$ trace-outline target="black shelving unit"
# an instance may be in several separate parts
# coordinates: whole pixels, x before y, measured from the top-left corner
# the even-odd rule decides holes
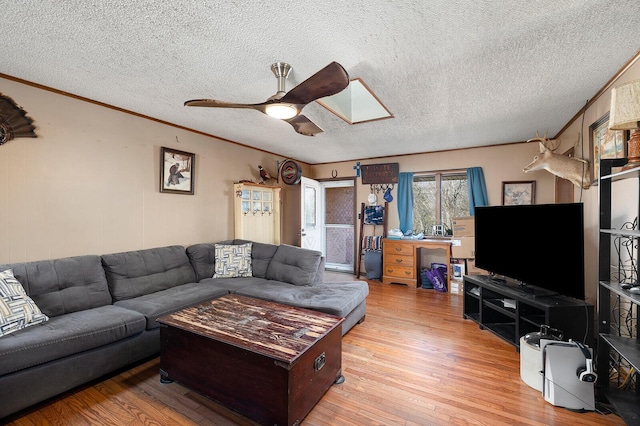
[[[481,329],[489,331],[513,345],[519,350],[520,338],[528,333],[540,331],[541,324],[563,331],[564,338],[579,341],[593,347],[593,329],[594,307],[586,302],[560,295],[548,295],[548,290],[533,286],[521,287],[514,283],[497,281],[487,275],[468,275],[464,277],[463,317],[477,323]]]
[[[627,159],[602,159],[600,163],[599,194],[600,231],[599,239],[598,304],[599,334],[596,366],[599,378],[597,389],[598,400],[611,404],[618,415],[628,424],[640,424],[640,381],[637,373],[640,368],[640,338],[637,327],[638,315],[640,311],[640,295],[633,294],[622,286],[638,281],[637,266],[638,256],[638,245],[640,238],[640,232],[637,228],[637,218],[630,218],[635,225],[629,229],[612,229],[612,207],[613,183],[619,180],[640,178],[640,167],[612,173],[614,168],[624,166]],[[632,267],[630,273],[624,273],[624,258],[611,259],[611,254],[616,240],[630,249],[626,252]],[[636,214],[640,214],[640,194],[625,194],[623,199],[636,201]],[[632,321],[630,326],[622,326],[623,316]],[[635,390],[625,390],[630,380],[635,386]]]

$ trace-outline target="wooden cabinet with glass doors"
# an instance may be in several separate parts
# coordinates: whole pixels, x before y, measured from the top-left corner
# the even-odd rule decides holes
[[[249,183],[238,183],[234,185],[235,234],[235,238],[249,240],[263,243],[280,244],[280,187]]]

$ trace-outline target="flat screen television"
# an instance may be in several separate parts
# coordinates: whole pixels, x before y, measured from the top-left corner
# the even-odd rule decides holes
[[[535,288],[526,287],[532,285],[544,289],[536,292],[541,295],[558,294],[584,300],[584,220],[583,203],[570,203],[566,204],[554,204],[475,207],[475,263],[477,267],[506,278],[506,283],[518,285],[524,290],[536,294]]]

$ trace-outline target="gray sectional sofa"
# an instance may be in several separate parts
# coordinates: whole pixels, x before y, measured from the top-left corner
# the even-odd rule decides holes
[[[88,255],[60,259],[0,265],[0,271],[10,269],[30,297],[49,320],[0,337],[0,419],[114,371],[158,354],[160,346],[158,317],[180,309],[231,293],[307,308],[344,317],[342,335],[365,318],[368,284],[358,281],[323,283],[324,260],[319,252],[291,246],[251,243],[251,276],[213,278],[216,267],[216,243],[203,243],[186,247],[172,246],[104,255]],[[246,239],[217,243],[229,245],[246,244]]]

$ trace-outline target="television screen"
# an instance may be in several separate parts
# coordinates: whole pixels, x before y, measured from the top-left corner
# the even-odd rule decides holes
[[[548,294],[557,293],[579,299],[585,299],[584,284],[584,224],[582,203],[564,204],[520,205],[516,206],[488,206],[475,208],[475,244],[476,256],[475,263],[477,267],[510,279],[523,286],[532,285],[548,290]]]

